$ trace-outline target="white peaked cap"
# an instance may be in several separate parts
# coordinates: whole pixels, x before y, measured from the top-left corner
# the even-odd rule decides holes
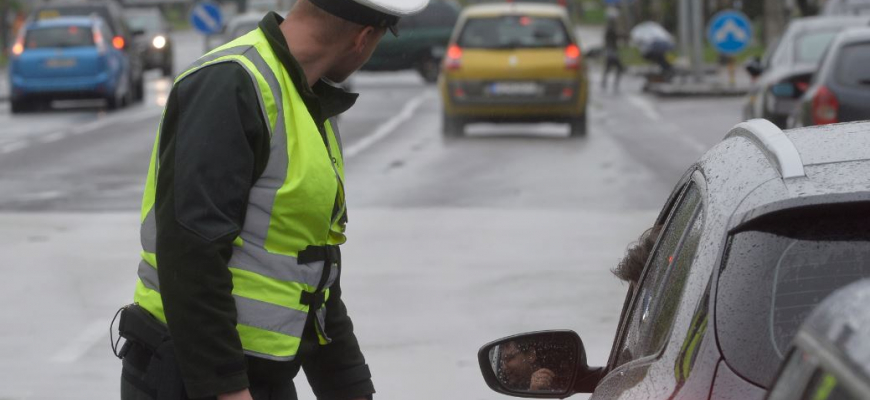
[[[429,0],[308,0],[313,4],[329,13],[346,20],[367,26],[388,27],[395,35],[399,35],[396,26],[400,18],[418,13],[427,7]]]

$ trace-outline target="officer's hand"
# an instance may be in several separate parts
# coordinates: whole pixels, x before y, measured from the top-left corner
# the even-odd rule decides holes
[[[253,399],[248,389],[246,389],[239,391],[230,393],[220,394],[217,396],[217,400],[253,400]]]
[[[548,369],[542,368],[532,374],[530,386],[530,391],[537,391],[550,390],[552,386],[553,381],[555,377],[555,373]]]

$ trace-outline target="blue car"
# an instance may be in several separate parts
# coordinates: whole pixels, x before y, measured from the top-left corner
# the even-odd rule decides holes
[[[22,30],[13,47],[9,73],[11,84],[11,106],[13,113],[20,113],[52,100],[67,99],[105,99],[108,108],[113,109],[121,107],[133,101],[134,93],[130,71],[131,65],[129,57],[123,50],[125,46],[122,38],[112,35],[105,22],[97,17],[63,17],[30,22]]]

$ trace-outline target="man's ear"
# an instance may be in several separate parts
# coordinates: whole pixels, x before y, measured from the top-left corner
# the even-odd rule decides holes
[[[365,51],[368,46],[370,41],[375,39],[375,28],[371,26],[366,26],[358,31],[354,38],[352,51],[355,53],[360,54]]]

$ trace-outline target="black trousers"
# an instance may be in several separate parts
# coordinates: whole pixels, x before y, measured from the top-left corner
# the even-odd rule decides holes
[[[169,396],[159,392],[160,387],[167,384],[160,379],[176,379],[180,380],[180,376],[174,377],[154,377],[161,373],[148,366],[156,363],[154,355],[139,346],[133,345],[123,360],[120,394],[121,400],[189,400],[183,390]],[[295,387],[292,378],[296,373],[287,374],[287,379],[272,381],[260,381],[250,378],[250,391],[254,400],[298,400]],[[293,363],[298,374],[299,363]],[[213,397],[205,400],[212,400],[217,398]]]

